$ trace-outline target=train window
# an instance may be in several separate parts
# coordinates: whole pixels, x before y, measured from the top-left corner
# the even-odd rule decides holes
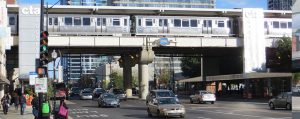
[[[264,25],[265,30],[267,27],[268,29],[268,24],[265,20]]]
[[[127,19],[124,19],[124,26],[127,26],[128,22],[127,24]]]
[[[279,28],[279,22],[277,21],[273,21],[273,28]]]
[[[48,24],[51,25],[52,25],[52,18],[49,18]]]
[[[287,23],[285,22],[281,22],[280,24],[281,28],[287,28]]]
[[[101,24],[101,18],[97,18],[97,26],[100,26]]]
[[[15,18],[15,17],[9,17],[9,25],[15,25],[15,21],[16,23]]]
[[[190,20],[191,27],[197,27],[197,20]]]
[[[90,25],[91,23],[90,18],[83,18],[83,25]]]
[[[292,22],[288,22],[288,28],[292,28]]]
[[[146,26],[153,26],[153,20],[151,19],[146,19]]]
[[[230,28],[232,27],[232,22],[233,21],[229,20],[227,22],[227,27]]]
[[[120,26],[120,19],[113,19],[113,26]]]
[[[212,20],[204,20],[204,27],[212,27]]]
[[[218,27],[220,27],[220,28],[225,26],[224,21],[218,21]]]
[[[74,17],[74,25],[81,25],[81,18],[79,17]]]
[[[189,20],[183,19],[182,22],[182,27],[189,27]]]
[[[102,25],[105,26],[106,26],[106,18],[102,18]]]
[[[179,19],[174,19],[174,26],[177,27],[181,27],[181,20]]]
[[[138,19],[138,26],[141,26],[141,19]]]
[[[65,25],[73,25],[73,18],[71,17],[65,17]]]
[[[58,18],[56,16],[54,19],[54,25],[58,25]]]
[[[167,26],[168,24],[168,20],[166,19],[159,19],[159,26]]]

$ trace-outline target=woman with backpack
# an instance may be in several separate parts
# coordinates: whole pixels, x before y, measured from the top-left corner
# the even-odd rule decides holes
[[[9,100],[10,100],[8,95],[6,93],[2,99],[1,98],[1,102],[3,109],[3,113],[6,114],[7,114],[9,106]]]
[[[50,119],[50,110],[51,112],[50,102],[47,95],[45,95],[44,98],[42,105],[42,119]]]

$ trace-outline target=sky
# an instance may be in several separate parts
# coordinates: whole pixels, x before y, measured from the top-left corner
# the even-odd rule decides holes
[[[233,8],[262,8],[267,9],[267,0],[216,0],[216,7],[219,8],[224,8],[228,9]],[[40,0],[16,0],[20,3],[32,4],[35,3],[40,3]],[[45,0],[45,5],[47,1],[49,4],[50,5],[55,3],[59,0]]]

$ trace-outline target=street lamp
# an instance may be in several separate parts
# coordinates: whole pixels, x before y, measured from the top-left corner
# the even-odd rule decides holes
[[[53,106],[53,113],[54,111],[53,118],[55,119],[55,115],[56,115],[55,111],[56,101],[56,80],[55,67],[55,63],[57,56],[57,54],[55,50],[54,49],[52,53],[51,53],[53,60],[53,77],[54,91],[53,89],[54,93]]]

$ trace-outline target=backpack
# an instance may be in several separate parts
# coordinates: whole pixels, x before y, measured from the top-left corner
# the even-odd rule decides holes
[[[47,102],[43,103],[42,104],[42,113],[44,114],[48,114],[50,111],[49,103]]]

